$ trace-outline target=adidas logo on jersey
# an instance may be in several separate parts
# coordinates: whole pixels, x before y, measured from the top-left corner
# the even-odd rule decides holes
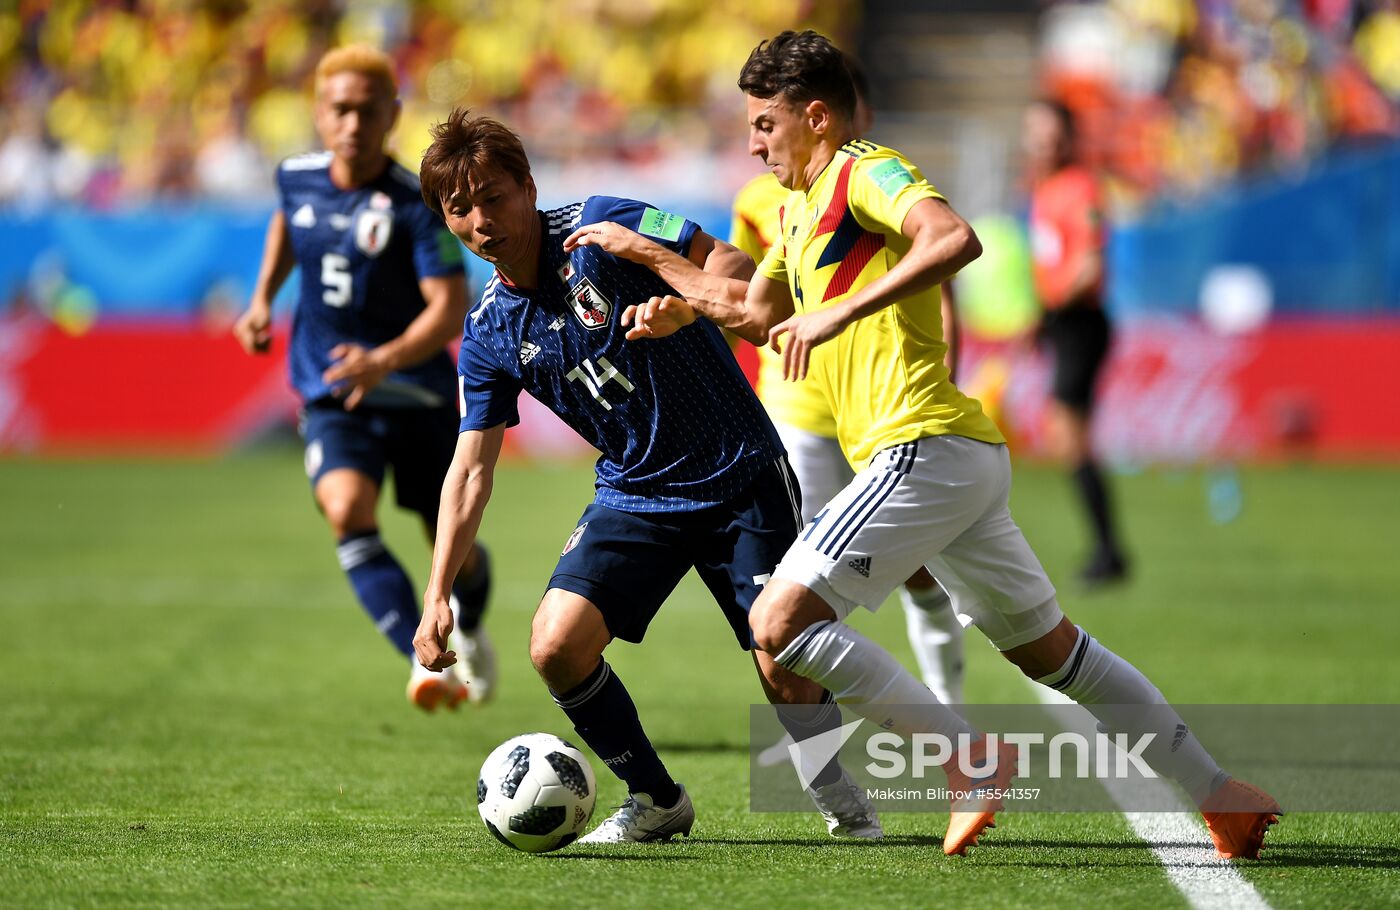
[[[869,578],[872,561],[872,557],[859,557],[852,559],[848,562],[847,566],[865,577]]]
[[[540,346],[528,341],[524,341],[520,347],[518,354],[521,366],[529,364],[541,350]]]
[[[310,203],[306,203],[297,210],[291,217],[290,222],[292,226],[300,228],[310,228],[315,226],[316,222],[316,217],[313,209]]]

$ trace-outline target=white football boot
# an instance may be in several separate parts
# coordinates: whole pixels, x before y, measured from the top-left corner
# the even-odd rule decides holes
[[[590,833],[578,840],[578,844],[607,844],[670,841],[677,833],[689,837],[695,818],[693,805],[684,785],[678,785],[681,797],[673,808],[656,807],[648,794],[642,793],[630,794],[619,809]]]
[[[463,632],[454,628],[448,639],[448,647],[457,654],[457,662],[450,669],[466,688],[467,698],[474,704],[484,704],[494,697],[497,679],[497,662],[495,652],[483,624],[471,632]]]
[[[433,671],[422,666],[415,658],[411,662],[411,673],[407,688],[407,697],[410,702],[424,711],[432,712],[440,705],[455,710],[460,703],[468,698],[468,688],[451,670]]]
[[[844,767],[838,780],[819,788],[809,788],[808,793],[824,818],[831,836],[841,838],[879,839],[883,837],[883,829],[875,809],[860,786],[856,784]]]
[[[781,765],[791,761],[790,748],[795,742],[790,734],[785,733],[782,737],[772,745],[761,751],[756,758],[757,766],[767,768]]]

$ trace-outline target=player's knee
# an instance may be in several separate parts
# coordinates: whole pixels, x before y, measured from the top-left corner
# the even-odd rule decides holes
[[[827,621],[836,621],[838,617],[830,605],[806,585],[785,579],[774,579],[767,585],[750,612],[750,624],[756,645],[768,654],[776,656],[804,631],[815,623]]]
[[[337,538],[343,537],[350,533],[372,529],[376,524],[375,510],[376,504],[375,497],[360,491],[349,489],[333,489],[324,491],[318,490],[317,501],[327,523]]]
[[[579,646],[565,635],[557,634],[551,628],[541,629],[537,626],[532,633],[530,644],[530,659],[537,672],[549,687],[557,692],[566,691],[585,679],[597,664],[598,654],[587,653],[588,649]]]
[[[547,609],[542,608],[535,616],[529,645],[531,662],[537,672],[550,688],[557,692],[566,691],[584,680],[596,667],[601,654],[601,647],[594,642],[592,637],[575,628]]]
[[[792,614],[776,599],[766,599],[761,597],[750,612],[750,624],[756,646],[771,655],[775,656],[786,647],[801,630],[794,622]]]

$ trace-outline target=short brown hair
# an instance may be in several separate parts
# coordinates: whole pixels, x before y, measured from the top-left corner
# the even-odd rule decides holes
[[[447,119],[431,127],[432,142],[424,154],[420,167],[420,185],[425,204],[440,217],[444,215],[442,202],[445,197],[468,186],[471,174],[479,169],[493,166],[499,168],[523,186],[530,176],[530,165],[519,137],[500,122],[485,116],[474,117],[468,108],[456,108]]]
[[[855,116],[856,92],[845,54],[828,39],[812,30],[800,32],[789,30],[757,45],[741,70],[738,85],[748,95],[764,99],[780,96],[791,102],[803,104],[819,99],[847,119]]]
[[[327,52],[318,63],[315,72],[315,90],[318,97],[326,80],[342,72],[352,72],[367,76],[386,100],[395,100],[398,95],[397,83],[392,62],[388,55],[377,49],[361,44],[353,44],[340,47]]]

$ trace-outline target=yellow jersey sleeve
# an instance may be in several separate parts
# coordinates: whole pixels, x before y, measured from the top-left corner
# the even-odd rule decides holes
[[[910,161],[892,149],[878,148],[878,150],[861,155],[854,163],[848,189],[849,204],[860,226],[871,232],[898,235],[911,208],[924,199],[945,199]]]

